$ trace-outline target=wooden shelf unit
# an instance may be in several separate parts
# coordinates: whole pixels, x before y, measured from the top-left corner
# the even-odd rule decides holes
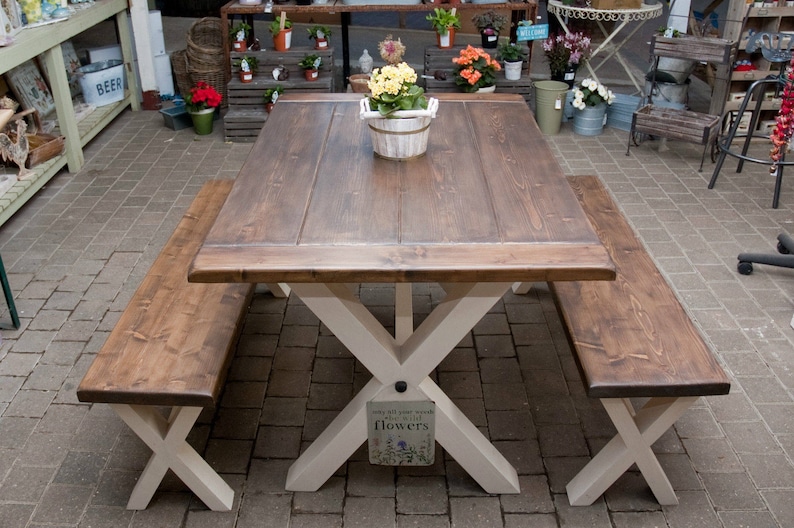
[[[308,47],[294,47],[287,51],[279,52],[274,50],[239,52],[232,52],[230,56],[232,67],[231,78],[227,86],[228,109],[224,117],[225,137],[227,141],[246,142],[255,141],[267,117],[264,107],[263,95],[266,89],[282,86],[286,93],[319,92],[330,93],[335,91],[335,71],[332,47],[319,50]],[[312,54],[318,55],[322,60],[319,79],[313,81],[306,81],[303,70],[297,65],[305,56]],[[258,62],[258,70],[251,82],[243,83],[239,78],[239,66],[235,63],[245,56],[255,57]],[[276,81],[271,73],[276,66],[284,66],[289,72],[288,80]]]
[[[137,81],[133,65],[133,43],[127,13],[127,0],[97,0],[89,7],[79,9],[67,19],[42,26],[24,29],[15,35],[15,43],[0,49],[0,75],[42,54],[46,68],[50,73],[50,88],[55,102],[60,134],[66,137],[64,153],[34,168],[31,176],[17,183],[0,197],[0,225],[6,222],[16,211],[66,165],[71,173],[78,171],[84,164],[83,147],[129,105],[134,110],[140,110]],[[62,43],[111,17],[115,19],[124,61],[128,88],[122,101],[98,108],[78,123],[75,114],[61,47]]]
[[[750,36],[750,32],[792,33],[794,39],[794,7],[787,7],[784,0],[759,7],[747,4],[742,0],[731,0],[729,11],[733,15],[728,17],[724,34],[724,38],[738,41],[738,51],[736,60],[751,60],[757,69],[749,71],[732,71],[726,96],[725,113],[736,112],[741,104],[741,97],[754,81],[779,73],[781,65],[771,63],[762,56],[761,52],[747,53],[746,49]],[[780,99],[762,102],[762,113],[758,123],[774,120],[780,107]]]

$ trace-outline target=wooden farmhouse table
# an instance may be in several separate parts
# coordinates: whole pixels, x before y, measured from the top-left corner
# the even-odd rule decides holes
[[[289,94],[278,101],[236,179],[230,195],[191,266],[190,282],[286,283],[374,376],[289,470],[286,490],[315,492],[367,438],[367,401],[435,401],[435,438],[488,493],[519,493],[517,472],[428,376],[515,282],[615,279],[614,265],[586,217],[521,95],[439,94],[438,117],[433,121],[426,156],[408,161],[392,161],[374,157],[366,122],[359,119],[359,94]],[[395,336],[386,330],[354,295],[349,283],[395,283]],[[417,328],[412,328],[410,283],[440,282],[447,295]]]

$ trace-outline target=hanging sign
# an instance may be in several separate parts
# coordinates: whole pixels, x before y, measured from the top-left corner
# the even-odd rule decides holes
[[[395,466],[406,465],[420,466],[433,464],[435,451],[435,403],[431,401],[405,401],[375,402],[369,401],[367,406],[369,460],[371,464]]]
[[[524,25],[528,23],[526,21],[519,24],[516,29],[517,35],[517,41],[528,41],[544,39],[548,38],[549,34],[549,24],[544,24]]]

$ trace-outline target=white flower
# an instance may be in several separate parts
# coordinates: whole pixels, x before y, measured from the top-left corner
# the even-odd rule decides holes
[[[576,89],[574,93],[574,97],[578,99],[580,99],[584,98],[584,94],[580,89]]]
[[[591,91],[595,91],[598,89],[599,85],[596,81],[592,80],[591,80],[589,84],[586,85],[586,89],[587,88]]]
[[[606,99],[607,95],[607,88],[602,85],[598,85],[597,92],[600,97],[604,99]]]

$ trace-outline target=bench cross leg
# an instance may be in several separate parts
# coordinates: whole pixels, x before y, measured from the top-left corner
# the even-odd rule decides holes
[[[229,511],[232,507],[234,491],[187,442],[186,438],[202,411],[202,407],[173,407],[167,421],[153,406],[119,404],[110,405],[122,419],[153,452],[130,497],[127,509],[142,510],[147,507],[168,469],[172,470],[212,511]]]
[[[651,398],[636,414],[630,400],[618,398],[602,398],[601,401],[619,433],[565,486],[572,506],[589,506],[609,488],[635,462],[659,503],[663,505],[677,505],[678,501],[672,486],[652,450],[651,446],[699,397],[677,397],[676,398],[660,397]]]

